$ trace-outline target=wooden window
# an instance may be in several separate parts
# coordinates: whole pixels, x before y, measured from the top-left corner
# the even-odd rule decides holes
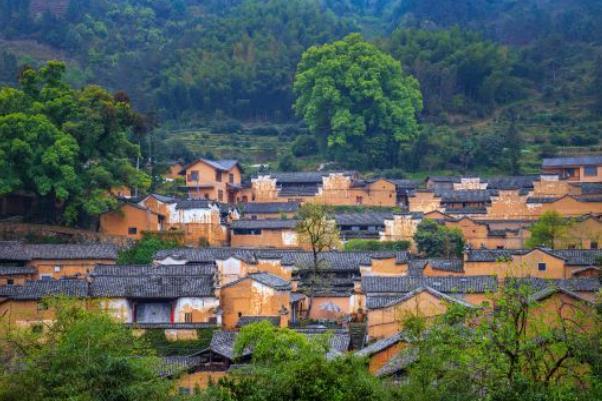
[[[546,267],[546,263],[538,263],[538,270],[541,271],[546,271],[547,265]]]
[[[596,241],[592,241],[590,245],[590,248],[593,249],[598,249],[598,243]]]
[[[222,172],[220,171],[216,171],[215,174],[216,180],[217,182],[221,182],[222,180]]]
[[[504,246],[503,245],[499,245],[495,248],[500,249],[504,249]]]
[[[192,323],[192,314],[191,312],[187,312],[185,313],[184,314],[184,319],[185,323]]]
[[[14,283],[14,279],[7,279],[7,285],[13,285]]]
[[[587,176],[597,176],[598,171],[598,167],[596,166],[585,166],[584,169],[584,175]]]
[[[223,201],[224,196],[223,191],[224,190],[218,190],[218,199],[219,201]]]
[[[356,199],[356,204],[358,205],[362,205],[363,203],[363,197],[361,196],[357,196]]]
[[[129,227],[128,230],[128,235],[136,235],[137,233],[137,227]]]
[[[229,175],[229,183],[232,183],[230,184],[234,183],[234,176],[231,172]]]
[[[190,179],[188,180],[193,181],[199,181],[199,172],[196,170],[192,171],[191,170]]]

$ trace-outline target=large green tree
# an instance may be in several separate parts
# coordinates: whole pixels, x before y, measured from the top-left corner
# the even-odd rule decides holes
[[[17,191],[30,192],[37,196],[45,215],[58,222],[76,223],[84,217],[97,215],[115,206],[116,200],[110,193],[110,188],[124,185],[144,189],[150,184],[149,176],[135,168],[133,163],[140,154],[139,147],[130,140],[143,131],[142,117],[133,111],[126,96],[122,94],[114,96],[98,86],[87,86],[80,89],[73,88],[64,82],[65,64],[58,62],[51,62],[39,69],[25,68],[21,74],[20,85],[17,89],[9,88],[0,89],[0,196]]]
[[[385,401],[389,398],[384,386],[368,372],[363,360],[351,356],[327,357],[328,343],[328,335],[311,338],[289,329],[277,328],[266,322],[262,322],[244,327],[237,338],[236,349],[239,353],[247,347],[254,349],[252,364],[234,371],[216,387],[210,388],[201,399],[231,401],[279,401],[283,400],[296,401]]]
[[[350,34],[342,40],[308,49],[303,55],[297,69],[293,88],[297,97],[294,107],[297,114],[304,119],[310,129],[335,159],[359,167],[389,167],[397,164],[400,148],[414,139],[418,129],[417,114],[422,110],[422,97],[418,83],[414,78],[403,73],[400,63],[373,45],[363,40],[359,34]]]
[[[159,377],[160,361],[143,341],[133,335],[131,330],[101,312],[86,310],[80,302],[61,299],[51,299],[46,301],[56,312],[56,321],[42,331],[22,330],[12,330],[0,340],[0,354],[4,363],[0,364],[0,401],[57,401],[62,400],[85,401],[154,401],[169,400],[170,382]]]

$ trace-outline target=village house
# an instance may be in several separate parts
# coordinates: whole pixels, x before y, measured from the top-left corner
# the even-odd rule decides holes
[[[456,303],[468,308],[479,307],[487,298],[487,294],[497,290],[497,282],[495,276],[458,277],[454,276],[436,277],[412,276],[367,276],[362,278],[361,286],[366,298],[368,313],[368,338],[373,339],[385,338],[395,334],[401,329],[403,320],[411,314],[418,314],[427,318],[443,314],[447,309],[448,303]]]
[[[602,257],[602,250],[585,250],[577,249],[555,250],[539,248],[531,249],[501,250],[469,249],[465,251],[463,269],[465,275],[472,276],[496,274],[500,280],[509,277],[531,277],[549,279],[567,279],[577,276],[585,276],[593,274],[597,258]]]
[[[141,239],[144,232],[157,232],[162,230],[163,219],[162,216],[148,208],[137,204],[128,202],[121,205],[118,209],[104,213],[100,216],[99,227],[99,231],[103,234],[120,237],[126,237],[135,240]]]
[[[223,327],[228,330],[245,325],[247,320],[256,321],[260,318],[268,318],[275,319],[281,327],[288,327],[288,318],[291,300],[290,295],[291,287],[290,282],[269,273],[252,273],[246,276],[222,286],[220,290],[220,294],[223,311]]]
[[[0,319],[5,325],[5,329],[31,327],[37,330],[42,330],[53,322],[55,318],[55,311],[44,301],[47,297],[58,296],[66,296],[83,301],[88,295],[88,285],[86,281],[81,279],[65,278],[58,279],[27,281],[21,285],[10,285],[0,286]]]
[[[0,243],[0,267],[0,280],[0,284],[21,284],[26,279],[38,280],[55,279],[66,277],[85,277],[94,269],[95,264],[114,264],[117,258],[117,248],[110,244],[28,244],[20,242],[9,241]]]
[[[381,232],[385,230],[385,220],[393,218],[393,212],[389,211],[379,211],[368,210],[361,212],[336,213],[333,217],[340,231],[341,240],[346,241],[352,239],[374,239],[379,240]]]
[[[355,352],[354,355],[361,357],[368,358],[368,369],[370,373],[377,375],[383,367],[404,350],[408,348],[408,344],[409,342],[399,330],[398,332],[390,336],[378,340]]]
[[[179,394],[192,394],[199,389],[206,388],[210,381],[214,382],[236,369],[244,369],[245,364],[250,362],[253,350],[245,348],[239,356],[234,352],[238,331],[219,330],[214,332],[209,347],[190,356],[184,357],[171,357],[165,358],[165,366],[163,376],[177,378],[176,388]],[[327,359],[345,353],[350,347],[350,336],[347,330],[329,330],[322,328],[312,328],[310,329],[295,329],[295,331],[306,336],[310,341],[326,334],[329,338],[328,342]]]
[[[188,197],[190,198],[211,200],[220,202],[233,203],[241,200],[236,198],[241,188],[242,176],[243,171],[241,166],[237,160],[217,160],[199,159],[182,167],[180,174],[184,176],[186,184],[185,188],[188,192]]]
[[[71,278],[27,281],[20,285],[11,285],[0,287],[0,297],[5,298],[0,311],[5,310],[10,322],[19,326],[51,322],[54,318],[53,311],[44,304],[44,297],[61,295],[88,300],[87,307],[104,309],[118,320],[135,328],[139,333],[148,329],[164,329],[167,340],[190,339],[196,338],[198,328],[221,326],[220,303],[215,291],[215,268],[211,265],[163,266],[141,265],[97,265],[87,280]]]
[[[569,181],[594,182],[602,182],[602,155],[593,155],[589,156],[560,157],[552,158],[547,158],[542,161],[542,172],[546,174],[557,174],[561,179]]]
[[[293,218],[298,212],[300,205],[298,202],[252,202],[248,203],[244,203],[238,206],[243,218],[248,219],[274,219]]]
[[[230,239],[230,246],[235,247],[294,248],[299,247],[298,235],[295,230],[298,221],[287,219],[273,219],[253,220],[242,219],[233,221],[230,225],[231,230]]]

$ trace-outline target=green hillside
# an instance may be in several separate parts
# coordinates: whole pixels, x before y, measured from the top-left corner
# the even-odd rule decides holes
[[[333,42],[352,32],[362,32],[364,37],[400,62],[405,72],[418,78],[425,106],[419,116],[420,132],[411,147],[387,164],[398,175],[413,175],[436,171],[494,173],[534,172],[542,157],[566,152],[579,153],[599,150],[602,133],[602,28],[598,22],[602,16],[602,5],[597,0],[375,0],[160,0],[102,0],[20,1],[4,0],[0,2],[0,84],[14,85],[22,65],[40,65],[47,60],[57,58],[68,62],[67,78],[73,85],[96,84],[127,93],[135,108],[146,115],[149,134],[142,142],[143,153],[159,160],[186,159],[198,154],[240,158],[246,165],[269,162],[274,167],[283,159],[293,160],[291,149],[300,135],[308,135],[307,128],[291,107],[296,97],[291,88],[302,53],[311,46]],[[317,140],[318,151],[303,152],[316,146],[296,145],[297,168],[312,168],[335,156]],[[376,168],[351,156],[341,167],[372,169]],[[520,165],[509,167],[509,153],[520,151]],[[507,141],[510,127],[518,133],[517,140]],[[509,149],[508,143],[516,144],[517,149]]]

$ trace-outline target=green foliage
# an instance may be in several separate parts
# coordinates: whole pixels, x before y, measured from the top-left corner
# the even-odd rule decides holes
[[[456,228],[449,228],[442,225],[431,219],[424,219],[418,226],[414,238],[418,251],[428,257],[461,257],[463,252],[464,244],[464,239],[460,230]]]
[[[42,332],[20,331],[12,330],[0,348],[8,362],[0,366],[0,400],[7,401],[71,400],[86,401],[103,401],[114,400],[133,401],[142,400],[153,401],[168,400],[171,383],[157,375],[160,361],[147,346],[145,342],[133,336],[130,330],[103,313],[85,310],[80,301],[52,300],[47,301],[56,312],[56,322]]]
[[[160,250],[174,248],[178,246],[178,242],[176,240],[168,239],[163,239],[157,235],[149,233],[144,233],[142,238],[129,248],[119,252],[117,264],[147,264],[152,263],[154,254]]]
[[[292,171],[296,171],[298,170],[296,161],[292,154],[290,153],[286,153],[280,157],[278,161],[277,167],[279,171],[288,172]]]
[[[453,112],[486,114],[497,103],[506,103],[525,96],[525,83],[512,71],[518,61],[518,56],[507,48],[483,39],[479,33],[465,31],[456,27],[446,30],[397,29],[386,41],[386,47],[396,59],[400,60],[403,66],[420,81],[421,88],[425,94],[425,112],[435,115],[444,111]]]
[[[553,249],[558,246],[561,241],[566,238],[568,229],[570,228],[573,223],[571,220],[564,217],[556,211],[548,211],[543,213],[535,223],[529,229],[531,235],[526,242],[526,246],[530,248],[540,247],[544,247]]]
[[[361,159],[363,167],[386,167],[392,163],[396,164],[401,146],[412,141],[418,131],[417,114],[422,110],[422,98],[418,83],[413,77],[404,75],[399,64],[391,57],[363,39],[357,34],[352,34],[339,41],[308,49],[303,55],[298,67],[293,88],[297,98],[294,105],[297,115],[301,116],[320,143],[327,145],[328,153],[336,160],[349,164]]]
[[[88,86],[78,90],[69,87],[63,80],[65,65],[58,62],[50,62],[39,70],[25,69],[21,75],[19,89],[3,88],[0,93],[0,195],[20,190],[29,191],[51,202],[42,203],[45,209],[50,204],[50,210],[42,211],[52,218],[55,207],[60,214],[55,219],[60,222],[73,223],[80,221],[86,215],[97,215],[117,205],[116,201],[109,193],[110,188],[118,186],[129,186],[144,189],[150,184],[149,176],[133,167],[131,160],[139,155],[139,148],[127,139],[133,129],[141,129],[140,116],[133,112],[129,104],[114,97],[100,87]]]
[[[572,305],[575,312],[569,315],[562,309],[546,309],[546,313],[542,314],[541,306],[531,298],[534,289],[508,281],[491,300],[495,307],[495,313],[490,313],[490,309],[470,310],[457,306],[450,308],[446,314],[429,323],[423,318],[413,317],[411,323],[412,330],[406,332],[417,354],[417,361],[409,367],[407,380],[396,391],[397,399],[410,401],[443,400],[593,400],[600,396],[600,373],[601,319],[591,312],[590,306],[584,303]]]
[[[409,241],[381,241],[375,240],[355,239],[351,239],[344,244],[344,250],[347,251],[404,251],[408,249],[410,245]]]
[[[232,375],[220,381],[217,387],[208,389],[204,399],[217,400],[255,400],[328,401],[335,400],[346,401],[373,400],[385,401],[389,399],[387,392],[382,384],[367,371],[364,361],[350,356],[327,359],[326,355],[328,335],[321,337],[310,339],[292,330],[275,328],[266,321],[242,328],[237,340],[235,349],[239,351],[248,346],[253,348],[253,362],[249,367],[234,371]]]
[[[298,157],[315,155],[318,151],[316,140],[310,135],[299,135],[295,140],[292,145],[291,149],[294,156]]]
[[[197,340],[181,340],[171,341],[166,338],[164,329],[146,329],[141,338],[146,343],[161,356],[182,355],[190,355],[208,347],[211,341],[213,330],[208,328],[206,329],[197,329]]]

